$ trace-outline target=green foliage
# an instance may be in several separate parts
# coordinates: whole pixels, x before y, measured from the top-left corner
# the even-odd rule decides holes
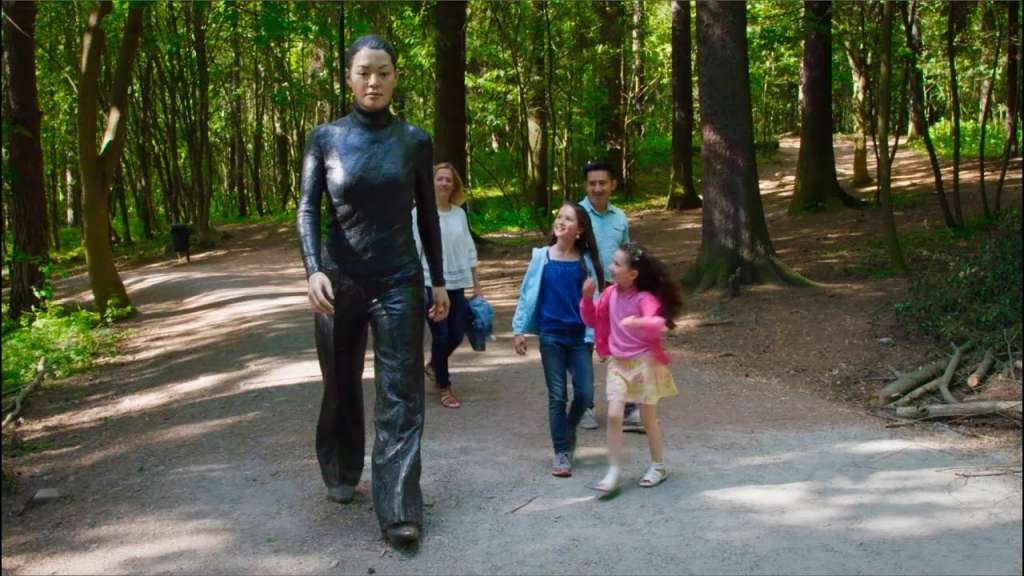
[[[952,123],[944,119],[931,126],[929,132],[937,154],[942,160],[950,160],[953,155],[952,130]],[[980,142],[980,125],[977,121],[961,120],[960,129],[961,159],[976,159],[978,155]],[[1000,158],[1002,154],[1005,135],[1005,129],[1002,123],[990,123],[986,129],[985,142],[986,159]],[[915,149],[923,153],[926,149],[923,139],[917,139],[910,145]]]
[[[112,353],[119,336],[112,327],[113,321],[130,313],[129,308],[113,306],[102,319],[96,312],[85,310],[71,310],[59,305],[52,305],[45,309],[25,314],[17,321],[8,319],[7,305],[3,304],[2,365],[2,390],[6,394],[30,382],[35,375],[36,366],[42,356],[47,356],[47,375],[59,378],[67,376],[89,367],[96,356]]]
[[[951,231],[945,228],[925,231],[903,237],[904,246],[917,251],[924,261],[917,265],[921,271],[912,281],[909,299],[897,305],[896,310],[901,319],[928,335],[939,340],[961,344],[968,339],[995,350],[1005,350],[1004,331],[1015,340],[1014,346],[1019,349],[1021,332],[1022,296],[1022,256],[1021,215],[1018,210],[1003,212],[994,222],[976,218],[961,231]]]

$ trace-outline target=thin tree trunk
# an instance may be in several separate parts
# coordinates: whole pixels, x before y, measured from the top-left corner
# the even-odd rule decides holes
[[[1000,174],[995,193],[994,208],[996,212],[1001,210],[1003,186],[1010,159],[1019,152],[1017,136],[1020,98],[1019,73],[1024,62],[1022,62],[1022,34],[1020,24],[1019,15],[1021,4],[1020,0],[1006,2],[1009,28],[1007,54],[1007,108],[1006,129]]]
[[[962,226],[964,221],[963,216],[960,189],[960,152],[961,148],[960,125],[960,106],[958,77],[956,69],[956,37],[960,29],[962,20],[966,17],[965,8],[967,4],[958,2],[951,2],[947,4],[949,12],[947,20],[946,46],[952,129],[951,133],[953,150],[952,167],[952,192],[953,208],[956,221]]]
[[[907,44],[910,48],[911,68],[910,86],[912,103],[911,120],[914,126],[917,136],[923,139],[927,150],[935,184],[935,188],[946,225],[950,228],[957,228],[961,225],[955,218],[952,212],[944,189],[943,178],[934,145],[931,139],[925,109],[924,76],[920,66],[920,61],[922,50],[922,35],[919,19],[917,15],[917,0],[911,0],[909,11],[905,3],[899,5],[902,14]]]
[[[35,29],[37,6],[36,2],[15,2],[4,0],[3,40],[6,65],[5,91],[8,99],[9,120],[9,169],[13,172],[10,183],[10,194],[13,211],[10,215],[13,226],[14,253],[10,263],[10,295],[8,315],[14,319],[40,303],[36,290],[46,281],[40,267],[49,254],[46,197],[43,176],[43,160],[40,136],[41,112],[38,105],[35,58]]]
[[[635,187],[635,177],[636,151],[639,143],[643,141],[645,128],[644,122],[645,96],[644,84],[645,78],[644,62],[646,38],[645,29],[645,0],[631,0],[632,15],[631,38],[632,72],[629,93],[629,118],[626,122],[628,136],[625,140],[624,163],[622,181],[627,191],[632,191]]]
[[[1001,29],[995,44],[994,53],[990,75],[982,82],[981,93],[981,111],[979,119],[980,132],[978,156],[979,160],[979,190],[982,201],[984,214],[987,219],[992,215],[986,188],[985,173],[985,150],[987,123],[991,108],[991,97],[999,61],[1001,42]],[[983,20],[982,30],[983,34],[983,53],[987,51],[989,44],[988,40],[995,28],[995,19],[992,7],[986,4]]]
[[[880,222],[883,236],[886,242],[893,270],[900,274],[906,273],[906,267],[899,241],[893,211],[891,188],[891,170],[890,157],[888,152],[889,122],[891,116],[890,101],[892,70],[892,57],[891,53],[893,8],[891,2],[884,2],[882,9],[880,60],[877,115],[878,131],[878,167],[879,199],[881,207]]]
[[[693,175],[693,150],[692,141],[694,125],[694,113],[692,87],[690,4],[689,0],[672,0],[672,86],[673,108],[672,135],[672,168],[669,197],[665,209],[683,210],[702,207],[702,201],[696,190]]]

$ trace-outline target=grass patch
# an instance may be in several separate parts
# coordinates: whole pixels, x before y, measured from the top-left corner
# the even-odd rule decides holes
[[[977,160],[980,141],[980,126],[977,121],[961,120],[960,127],[960,136],[961,144],[960,155],[962,160]],[[953,156],[952,129],[952,123],[945,118],[930,127],[929,133],[938,156],[943,160],[951,160]],[[1002,154],[1005,135],[1005,129],[1001,123],[990,123],[986,130],[985,141],[986,159],[993,159],[1000,158]],[[910,143],[912,148],[920,152],[927,153],[923,138],[917,138]]]
[[[86,369],[91,366],[96,357],[113,353],[123,333],[113,327],[115,321],[130,314],[131,308],[109,306],[105,317],[85,309],[72,310],[56,305],[24,314],[16,321],[8,319],[8,310],[6,302],[2,308],[3,317],[2,340],[2,390],[4,397],[19,390],[34,378],[37,364],[43,356],[47,356],[47,376],[62,378]]]

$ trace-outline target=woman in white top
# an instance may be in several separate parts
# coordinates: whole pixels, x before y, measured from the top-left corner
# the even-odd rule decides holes
[[[445,284],[450,303],[449,314],[445,319],[435,322],[427,318],[432,336],[432,356],[427,369],[432,372],[437,386],[441,392],[441,403],[444,407],[456,409],[462,404],[452,391],[448,362],[450,356],[463,340],[470,314],[464,290],[471,288],[475,297],[481,295],[477,272],[478,261],[476,248],[471,236],[466,215],[460,206],[465,196],[464,186],[456,168],[445,161],[434,166],[434,188],[441,231]],[[426,260],[422,258],[428,310],[431,305],[431,279]],[[423,255],[419,237],[415,235],[417,246]],[[416,232],[416,213],[413,209],[414,232]]]

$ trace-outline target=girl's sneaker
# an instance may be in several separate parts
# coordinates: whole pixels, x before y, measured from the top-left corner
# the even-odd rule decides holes
[[[656,486],[663,482],[668,476],[668,471],[664,464],[658,463],[652,463],[638,484],[642,487],[647,488]]]
[[[554,457],[551,475],[558,477],[572,477],[571,454],[567,452],[559,452]]]

